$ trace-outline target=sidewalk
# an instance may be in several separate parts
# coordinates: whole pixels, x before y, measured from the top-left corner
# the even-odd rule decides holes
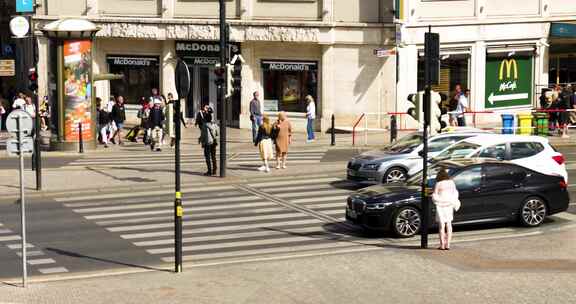
[[[315,304],[384,303],[532,303],[576,303],[576,298],[573,289],[576,284],[576,261],[572,254],[576,249],[575,242],[565,242],[576,237],[576,231],[572,229],[533,237],[454,244],[452,251],[421,250],[416,247],[375,247],[362,252],[334,255],[315,256],[236,264],[187,268],[180,274],[157,271],[109,277],[79,278],[57,282],[31,283],[27,290],[8,284],[0,285],[0,303],[175,303],[215,304],[226,303],[234,304],[305,303]]]

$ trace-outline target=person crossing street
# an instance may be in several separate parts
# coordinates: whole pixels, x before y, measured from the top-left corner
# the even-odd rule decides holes
[[[151,150],[156,151],[161,151],[163,132],[163,126],[165,119],[165,115],[163,110],[161,107],[161,101],[155,99],[154,103],[154,107],[150,111],[150,115],[149,119],[150,121],[150,125],[152,129],[152,140],[150,146]]]

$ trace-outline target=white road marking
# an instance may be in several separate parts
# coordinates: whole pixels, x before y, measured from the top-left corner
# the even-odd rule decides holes
[[[319,227],[313,227],[295,228],[284,231],[270,230],[239,233],[235,233],[223,235],[188,237],[182,239],[183,243],[189,243],[207,241],[218,241],[233,240],[239,238],[261,237],[270,236],[280,236],[292,234],[315,233],[313,232],[323,233],[327,233],[322,227],[318,226]],[[166,245],[173,244],[174,240],[171,238],[169,239],[134,242],[133,244],[140,247]],[[237,243],[241,245],[245,243]]]
[[[187,229],[183,230],[183,235],[192,235],[201,233],[220,232],[230,231],[235,232],[241,229],[270,229],[274,227],[291,226],[313,224],[322,224],[318,219],[304,219],[302,220],[298,220],[261,224],[263,223],[250,224],[227,226],[216,226],[208,228],[201,228]],[[142,233],[123,234],[119,236],[124,239],[138,239],[159,237],[168,236],[173,236],[175,231],[170,230]]]
[[[9,229],[0,229],[0,234],[4,234],[13,233],[13,231]]]
[[[260,220],[281,219],[286,219],[303,217],[307,216],[300,213],[289,213],[285,214],[271,215],[255,216],[251,215],[249,216],[236,218],[216,219],[205,220],[186,222],[183,223],[183,226],[187,226],[202,225],[211,224],[234,223],[251,222]],[[128,226],[110,227],[106,229],[112,232],[121,232],[143,230],[157,229],[173,227],[174,223],[165,223],[161,224],[156,224],[140,225]],[[258,225],[264,225],[263,223]]]
[[[22,238],[18,235],[11,235],[7,236],[0,236],[0,242],[14,241],[19,240]]]
[[[269,182],[259,182],[249,183],[248,186],[249,186],[257,188],[264,188],[272,186],[294,185],[303,184],[309,185],[309,184],[325,182],[339,181],[341,179],[332,177],[317,178],[314,178],[310,179],[307,177],[306,179],[290,180],[277,181]]]
[[[131,197],[139,197],[155,195],[169,194],[173,194],[175,192],[172,190],[160,190],[156,191],[144,191],[140,192],[120,193],[99,195],[95,195],[75,197],[57,198],[54,200],[61,202],[77,202],[81,203],[85,200],[108,199],[122,198]],[[206,186],[199,189],[197,187],[191,188],[185,188],[180,192],[187,193],[192,193],[214,191],[225,190],[229,190],[234,188],[231,186]],[[68,206],[72,207],[75,205],[67,204]]]
[[[43,256],[45,255],[44,252],[40,251],[27,251],[26,253],[28,257],[32,257]],[[22,253],[20,252],[16,252],[17,255],[21,257],[22,255]]]
[[[31,265],[40,265],[51,264],[56,263],[56,261],[50,258],[45,258],[47,259],[30,259],[26,262]]]
[[[61,273],[70,272],[64,267],[56,267],[52,268],[42,268],[37,270],[43,274],[48,274]]]
[[[316,196],[316,195],[320,196],[321,195],[330,195],[348,193],[346,194],[353,192],[348,190],[331,189],[333,190],[317,191],[313,192],[295,193],[282,193],[274,194],[274,196],[281,198],[287,198],[304,197],[308,197],[312,195],[312,194]]]
[[[332,196],[318,197],[301,199],[291,200],[292,203],[301,204],[311,203],[327,201],[334,201],[339,200],[343,201],[344,204],[349,195],[340,195],[338,196]]]
[[[22,244],[16,243],[18,244],[11,244],[7,245],[7,247],[14,250],[15,249],[20,249],[22,248]],[[28,244],[30,243],[26,244],[26,248],[33,248],[36,247],[32,244]]]

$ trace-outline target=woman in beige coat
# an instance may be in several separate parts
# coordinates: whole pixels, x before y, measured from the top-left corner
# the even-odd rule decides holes
[[[287,120],[287,116],[285,112],[280,112],[278,115],[278,119],[274,126],[275,130],[274,131],[276,135],[275,137],[276,151],[276,156],[277,164],[276,169],[285,169],[288,150],[288,146],[292,143],[292,130],[291,123]]]

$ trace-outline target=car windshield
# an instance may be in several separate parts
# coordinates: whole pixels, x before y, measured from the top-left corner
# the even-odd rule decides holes
[[[480,147],[480,145],[475,144],[466,142],[463,142],[452,145],[433,158],[433,161],[437,161],[449,159],[461,158],[465,157]]]
[[[401,138],[397,141],[385,147],[383,150],[387,152],[396,153],[409,153],[411,152],[422,143],[422,135],[418,133],[412,133]]]
[[[451,177],[457,170],[457,168],[453,167],[448,167],[444,165],[442,165],[436,164],[429,167],[428,168],[427,177],[428,175],[428,185],[432,187],[435,183],[435,179],[438,172],[443,166]],[[420,185],[422,181],[422,171],[420,171],[420,172],[414,175],[407,180],[406,183],[410,185]]]

